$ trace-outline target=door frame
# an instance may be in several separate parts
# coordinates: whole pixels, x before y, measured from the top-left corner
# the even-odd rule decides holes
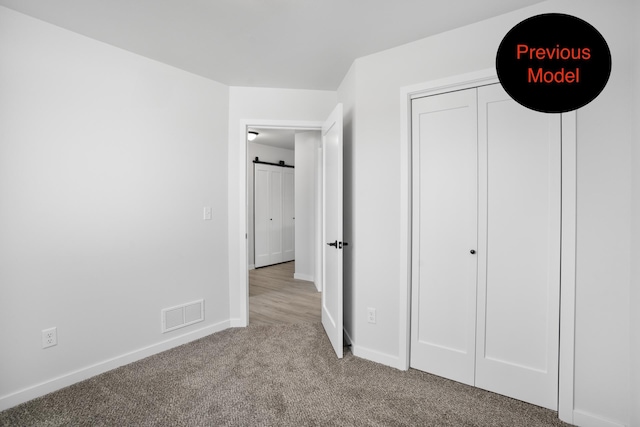
[[[558,414],[560,419],[573,424],[574,398],[575,326],[576,252],[576,195],[577,116],[576,111],[562,113],[561,120],[562,145],[561,150],[561,245],[560,278],[560,320]],[[400,209],[400,262],[399,351],[399,368],[405,370],[409,368],[411,328],[412,244],[412,175],[411,102],[415,98],[492,84],[499,82],[495,68],[478,71],[400,88],[401,116],[401,150]]]
[[[243,201],[240,205],[239,217],[244,219],[241,225],[242,229],[239,237],[240,241],[239,248],[241,253],[239,271],[240,310],[240,322],[232,325],[243,327],[249,325],[249,274],[248,231],[248,170],[247,166],[248,160],[248,141],[246,137],[249,128],[253,127],[277,129],[302,130],[314,130],[321,131],[323,122],[315,121],[276,120],[256,119],[241,119],[239,122],[239,138],[238,142],[239,150],[239,156],[242,160],[242,164],[238,171],[240,189],[243,193]],[[317,226],[316,228],[316,241],[321,243],[322,237],[317,235]],[[321,195],[316,194],[316,200],[317,204],[319,196],[321,201]],[[316,218],[316,221],[321,220],[323,218]]]

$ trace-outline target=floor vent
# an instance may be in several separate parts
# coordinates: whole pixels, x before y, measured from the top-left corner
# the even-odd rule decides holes
[[[164,333],[190,325],[204,320],[204,301],[203,299],[168,308],[162,309],[161,313],[162,325],[162,333]]]

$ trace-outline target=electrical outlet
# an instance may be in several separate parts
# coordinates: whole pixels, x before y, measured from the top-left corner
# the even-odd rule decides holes
[[[367,308],[367,319],[368,323],[376,324],[376,309],[374,308]]]
[[[55,327],[43,330],[42,331],[42,348],[46,348],[57,345],[57,329],[58,328]]]

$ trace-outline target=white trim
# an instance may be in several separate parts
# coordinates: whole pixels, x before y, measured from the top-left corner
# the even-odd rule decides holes
[[[254,270],[255,268],[255,264],[251,264],[248,266],[248,270]]]
[[[231,323],[227,320],[211,325],[166,340],[92,365],[60,376],[4,396],[0,397],[0,411],[4,410],[87,379],[119,367],[204,337],[229,328]]]
[[[294,273],[294,279],[307,281],[312,282],[314,282],[314,277],[310,275],[306,274],[298,273]],[[315,282],[314,285],[315,287]]]
[[[353,344],[353,340],[349,334],[349,332],[345,329],[347,328],[343,328],[344,338],[345,336],[345,341],[347,344],[352,346]],[[353,354],[353,351],[352,352]]]
[[[574,394],[575,384],[574,380],[575,346],[575,305],[576,283],[576,209],[577,187],[577,116],[576,111],[562,115],[562,180],[561,259],[560,296],[560,326],[558,415],[561,420],[574,425]]]
[[[410,99],[427,96],[470,88],[473,88],[498,82],[497,74],[494,68],[464,74],[445,78],[433,81],[418,84],[401,88],[401,93],[406,95],[402,97],[403,102],[407,95]]]
[[[395,368],[397,369],[404,370],[402,366],[401,360],[397,356],[391,355],[357,345],[351,342],[352,345],[351,350],[353,355],[371,361]]]
[[[576,235],[576,177],[577,115],[575,111],[562,114],[562,191],[561,282],[558,414],[561,420],[571,423],[582,424],[577,421],[591,419],[590,425],[596,425],[599,420],[574,410],[575,316],[575,301]],[[400,192],[401,201],[400,210],[400,283],[399,332],[399,345],[398,368],[405,370],[409,368],[410,346],[411,268],[411,138],[411,100],[415,98],[490,84],[499,82],[494,68],[401,88],[400,107],[401,135],[401,169]]]
[[[243,328],[248,326],[248,324],[245,319],[235,318],[229,320],[231,329],[232,328],[236,328],[241,327]]]
[[[626,424],[621,424],[610,420],[604,419],[589,413],[578,410],[573,411],[574,417],[574,424],[583,427],[624,427]]]
[[[239,262],[239,278],[240,296],[239,300],[240,308],[239,314],[241,318],[232,320],[239,327],[249,325],[248,259],[248,243],[246,238],[248,231],[247,166],[247,140],[246,135],[249,127],[256,127],[278,129],[313,130],[321,130],[324,122],[309,121],[275,120],[253,119],[240,119],[239,126],[238,140],[240,165],[238,169],[238,177],[240,196],[240,202],[238,208],[238,217],[244,219],[236,237],[240,241],[239,250],[237,254]]]

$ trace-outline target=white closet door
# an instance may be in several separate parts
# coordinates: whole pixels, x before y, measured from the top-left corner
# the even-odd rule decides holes
[[[560,243],[560,137],[560,115],[539,113],[522,107],[510,98],[499,85],[478,88],[479,146],[479,185],[478,312],[476,370],[476,386],[555,410],[557,406],[558,376]]]
[[[295,210],[294,197],[295,193],[294,178],[295,174],[293,168],[283,168],[283,219],[282,228],[283,262],[291,261],[295,259]]]
[[[260,267],[277,263],[283,262],[283,236],[282,232],[283,220],[283,167],[261,164],[255,164],[254,169],[254,232],[255,266]]]
[[[283,172],[281,167],[273,166],[269,173],[270,179],[269,187],[270,189],[270,208],[269,206],[270,216],[269,245],[269,264],[271,264],[283,262],[283,248],[282,229],[283,221],[282,217],[283,211]]]
[[[255,267],[261,267],[270,264],[269,240],[270,226],[270,204],[269,202],[270,172],[268,168],[260,167],[265,165],[254,165],[254,241]]]
[[[477,256],[470,252],[476,249],[477,241],[477,113],[476,90],[471,89],[413,100],[412,105],[413,177],[413,262],[410,366],[468,384],[474,384]]]

